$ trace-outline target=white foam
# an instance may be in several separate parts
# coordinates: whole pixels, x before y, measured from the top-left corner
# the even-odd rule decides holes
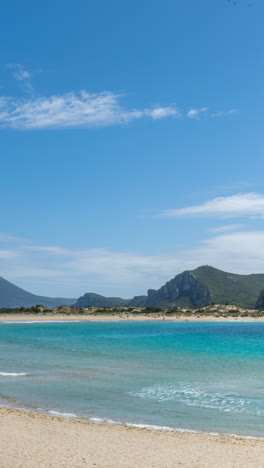
[[[107,419],[93,418],[89,418],[89,421],[93,422],[113,424],[124,425],[122,426],[133,427],[143,429],[156,430],[163,431],[167,431],[179,433],[201,434],[213,436],[224,436],[228,437],[237,438],[257,440],[264,440],[264,437],[250,436],[232,433],[231,434],[227,433],[215,432],[203,431],[173,427],[155,425],[136,423],[126,423]]]
[[[172,384],[168,385],[156,385],[149,387],[145,387],[138,391],[128,393],[133,396],[148,400],[153,400],[161,403],[169,401],[173,401],[184,404],[188,406],[199,407],[217,410],[221,412],[232,413],[244,413],[253,414],[259,416],[264,414],[264,406],[256,407],[254,402],[252,400],[241,397],[236,393],[212,392],[204,389],[196,385],[177,385]]]
[[[131,427],[146,429],[156,430],[169,431],[173,431],[182,432],[182,431],[178,429],[174,429],[170,427],[164,426],[153,425],[143,424],[130,423],[126,423],[125,425]]]
[[[11,377],[26,376],[30,374],[25,373],[14,373],[0,372],[0,376],[13,376]]]
[[[26,321],[22,320],[20,321],[2,321],[2,323],[9,324],[26,324],[43,323],[78,323],[81,321],[79,320],[38,320]]]
[[[232,433],[215,432],[203,431],[173,427],[154,425],[148,424],[124,422],[112,420],[111,419],[91,417],[92,418],[88,418],[88,421],[94,423],[106,424],[121,425],[127,427],[133,427],[141,429],[176,432],[174,433],[180,433],[201,434],[213,436],[224,436],[228,437],[245,439],[260,440],[264,441],[263,437],[254,436]],[[56,411],[51,410],[47,411],[42,408],[38,407],[37,410],[45,414],[50,414],[54,416],[68,418],[78,418],[78,416],[73,413],[64,413]],[[26,409],[21,407],[5,402],[4,406],[19,409]],[[81,420],[87,420],[87,418],[82,417]],[[28,411],[33,411],[29,407]]]
[[[51,411],[48,411],[49,414],[60,417],[71,418],[75,418],[78,416],[73,413],[63,413],[55,411],[49,410]]]

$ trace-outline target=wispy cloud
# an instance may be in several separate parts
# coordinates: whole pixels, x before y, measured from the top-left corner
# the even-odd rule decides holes
[[[229,109],[231,110],[223,111],[215,112],[211,114],[211,117],[215,118],[218,117],[222,117],[235,114],[239,113],[239,110],[237,109]]]
[[[200,108],[192,108],[187,112],[186,116],[191,119],[198,120],[203,116],[207,116],[207,118],[213,118],[229,116],[235,114],[239,113],[239,109],[232,109],[221,111],[209,112],[209,108],[207,107],[202,107]]]
[[[264,218],[264,195],[256,193],[251,193],[241,194],[242,193],[231,196],[214,198],[200,205],[196,205],[177,209],[164,210],[161,215],[165,217],[194,216],[201,216],[205,217],[209,216],[226,218],[241,217],[253,217]]]
[[[215,233],[223,233],[227,232],[241,229],[244,226],[240,224],[228,224],[230,225],[225,225],[213,228],[212,228],[208,231]]]
[[[12,72],[14,79],[15,79],[21,83],[23,90],[32,95],[34,94],[34,89],[32,85],[31,78],[31,74],[25,69],[23,65],[19,64],[8,64],[7,66]]]
[[[127,109],[122,107],[120,101],[120,95],[109,92],[105,92],[90,94],[85,91],[78,93],[70,93],[58,96],[42,97],[31,99],[18,99],[6,97],[0,98],[0,127],[6,127],[22,129],[60,128],[71,127],[90,127],[116,125],[125,124],[133,120],[144,118],[150,118],[154,120],[179,116],[177,109],[171,106],[159,107],[155,107],[151,109]]]
[[[27,129],[37,129],[83,127],[100,127],[118,125],[125,125],[132,121],[146,118],[154,120],[158,120],[173,117],[200,120],[203,114],[209,118],[228,115],[238,112],[232,109],[227,111],[210,113],[207,107],[195,108],[191,108],[188,112],[184,111],[179,111],[174,105],[162,106],[155,105],[149,108],[127,108],[123,106],[121,101],[122,95],[110,91],[106,91],[95,93],[90,93],[85,90],[78,92],[72,92],[47,96],[37,96],[32,85],[32,75],[22,64],[10,64],[6,66],[12,71],[13,76],[20,84],[22,88],[31,97],[25,98],[18,98],[7,96],[0,96],[0,128]]]
[[[193,109],[195,108],[190,109],[187,113],[187,117],[191,118],[192,119],[199,119],[201,114],[205,113],[209,110],[208,109],[207,107],[203,107],[199,109]]]

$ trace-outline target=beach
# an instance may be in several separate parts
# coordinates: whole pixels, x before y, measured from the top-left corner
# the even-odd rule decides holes
[[[50,467],[59,468],[105,467],[172,468],[176,467],[187,468],[254,468],[263,466],[264,452],[264,441],[259,440],[217,436],[202,434],[183,433],[127,427],[119,425],[99,424],[61,418],[27,411],[0,407],[0,468],[46,468]]]
[[[177,323],[170,319],[145,320],[143,315],[139,321],[128,318],[91,316],[89,323],[85,317],[58,315],[14,315],[3,318],[0,328],[0,384],[0,468],[71,467],[139,467],[238,468],[263,466],[264,452],[263,420],[264,410],[264,370],[262,366],[264,323],[200,323],[185,319]]]
[[[171,322],[169,321],[182,322],[182,321],[189,322],[264,322],[264,317],[254,317],[250,316],[244,317],[241,316],[237,317],[222,317],[224,316],[217,317],[212,315],[204,316],[206,315],[178,316],[166,316],[158,314],[145,314],[147,315],[140,314],[136,315],[122,314],[109,314],[109,313],[97,315],[98,314],[25,314],[21,313],[17,314],[10,314],[0,313],[0,322],[9,322],[21,321],[25,322],[36,321],[46,322],[53,321],[70,321],[74,322],[79,321],[150,321],[164,321]]]

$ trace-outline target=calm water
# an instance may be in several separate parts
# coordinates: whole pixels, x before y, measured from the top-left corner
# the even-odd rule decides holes
[[[117,421],[135,424],[151,425],[194,430],[264,436],[264,323],[247,323],[137,322],[82,322],[78,323],[0,323],[0,403],[70,414],[79,417]]]

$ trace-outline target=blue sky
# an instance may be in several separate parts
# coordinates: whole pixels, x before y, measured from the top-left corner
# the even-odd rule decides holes
[[[238,0],[236,4],[223,0],[152,1],[148,0],[77,2],[55,0],[43,2],[11,1],[2,8],[0,35],[1,45],[0,118],[1,195],[0,275],[35,293],[50,295],[78,296],[89,291],[126,297],[145,293],[147,289],[161,286],[164,282],[183,270],[206,264],[239,273],[264,272],[264,228],[263,154],[264,4],[259,0]]]

